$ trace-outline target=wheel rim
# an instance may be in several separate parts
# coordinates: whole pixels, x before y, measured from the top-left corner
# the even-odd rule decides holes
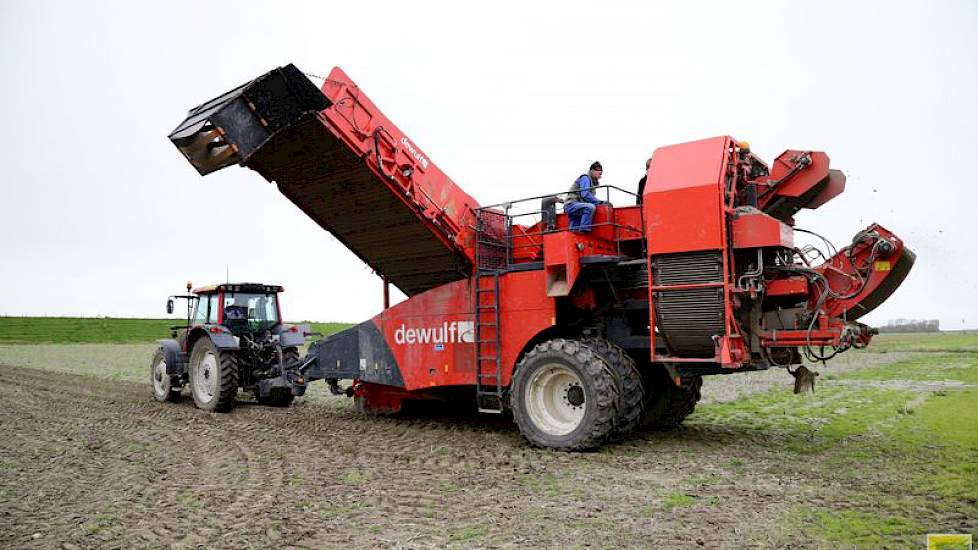
[[[556,436],[566,435],[574,431],[582,422],[587,406],[583,384],[579,376],[563,364],[551,363],[538,370],[527,383],[525,404],[529,417],[537,427],[549,435]]]
[[[154,365],[152,375],[154,391],[157,396],[162,396],[169,392],[170,388],[170,381],[166,371],[166,362],[165,358],[161,358],[161,360]]]
[[[214,352],[206,351],[197,365],[194,374],[194,393],[198,400],[203,403],[209,403],[214,397],[217,382],[216,378],[218,373],[217,358]]]

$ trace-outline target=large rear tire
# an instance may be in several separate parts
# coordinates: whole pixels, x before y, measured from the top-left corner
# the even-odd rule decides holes
[[[618,404],[618,414],[614,427],[607,438],[611,442],[618,442],[623,440],[638,427],[642,418],[645,402],[645,391],[641,375],[633,359],[629,356],[617,345],[603,338],[588,338],[583,341],[600,355],[609,366],[615,376],[615,382],[619,393]]]
[[[154,396],[155,400],[161,402],[178,402],[181,397],[181,388],[175,384],[173,378],[167,374],[167,365],[165,355],[161,349],[157,349],[150,364],[150,373]]]
[[[204,336],[198,339],[193,348],[190,359],[190,382],[191,390],[196,406],[203,410],[215,412],[228,412],[234,407],[236,395],[238,390],[238,364],[237,357],[233,351],[223,351],[218,349],[208,337]]]
[[[566,451],[580,451],[596,448],[606,441],[614,428],[618,414],[619,392],[612,369],[592,347],[580,341],[561,339],[555,339],[539,344],[526,354],[516,367],[510,397],[513,416],[523,436],[533,445]]]

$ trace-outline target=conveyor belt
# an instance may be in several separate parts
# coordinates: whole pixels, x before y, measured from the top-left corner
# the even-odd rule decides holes
[[[409,296],[467,276],[471,269],[466,258],[444,243],[420,217],[416,206],[405,201],[366,167],[366,159],[360,159],[315,116],[275,137],[258,151],[246,164],[277,183],[280,191],[319,225],[330,232],[379,274],[387,276],[391,282]]]

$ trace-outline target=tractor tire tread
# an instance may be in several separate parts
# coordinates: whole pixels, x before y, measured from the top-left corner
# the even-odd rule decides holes
[[[166,395],[164,396],[157,395],[154,389],[154,400],[161,402],[166,402],[175,403],[181,401],[181,389],[179,385],[174,387],[174,377],[170,377],[170,388]],[[154,368],[163,357],[163,353],[161,349],[157,349],[150,364],[151,377],[155,376]]]
[[[236,397],[239,383],[238,376],[239,363],[237,355],[234,351],[217,349],[215,345],[206,337],[202,337],[194,345],[190,360],[191,376],[191,392],[194,396],[196,406],[206,411],[225,413],[233,409],[236,403]],[[211,347],[216,356],[220,376],[219,383],[211,403],[201,405],[197,400],[196,391],[193,387],[195,377],[194,372],[200,359],[199,355],[202,353],[202,345]]]

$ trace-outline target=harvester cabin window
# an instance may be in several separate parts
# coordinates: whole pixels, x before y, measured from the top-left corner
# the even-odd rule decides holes
[[[197,299],[196,307],[193,319],[193,323],[196,325],[205,323],[207,318],[207,306],[208,304],[206,296]]]

